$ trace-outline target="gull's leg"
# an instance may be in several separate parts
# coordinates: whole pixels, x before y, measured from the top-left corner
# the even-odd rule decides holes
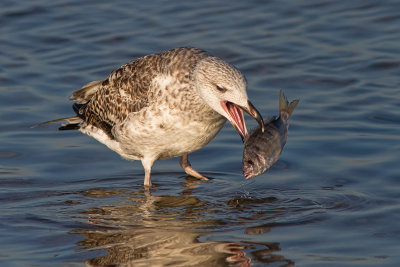
[[[151,169],[149,170],[145,169],[145,172],[144,185],[145,186],[151,187],[152,186],[151,179]]]
[[[154,162],[154,160],[146,158],[144,158],[141,160],[145,171],[144,186],[152,187],[151,178],[151,169]]]
[[[188,159],[188,155],[186,154],[182,156],[181,156],[180,160],[180,164],[181,166],[187,174],[194,177],[205,181],[210,179],[202,175],[192,168],[190,163]]]

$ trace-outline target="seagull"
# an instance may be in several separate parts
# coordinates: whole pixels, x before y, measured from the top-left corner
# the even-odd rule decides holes
[[[189,154],[207,145],[221,129],[228,119],[243,140],[248,135],[243,110],[256,120],[262,129],[264,127],[263,118],[249,100],[246,91],[246,80],[243,74],[233,66],[201,49],[189,47],[181,47],[159,53],[145,56],[132,61],[111,72],[106,79],[90,82],[72,94],[74,116],[44,122],[34,126],[61,121],[67,121],[58,130],[77,130],[94,138],[127,160],[140,160],[145,170],[144,186],[151,186],[151,171],[154,161],[159,160],[180,157],[180,165],[187,174],[201,180],[209,179],[193,169],[188,159]]]

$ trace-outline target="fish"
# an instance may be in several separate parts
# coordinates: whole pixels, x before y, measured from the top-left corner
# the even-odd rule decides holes
[[[289,103],[282,90],[280,90],[279,109],[279,118],[275,116],[264,122],[264,133],[260,126],[251,131],[244,140],[244,145],[242,165],[243,174],[246,179],[250,179],[263,173],[269,169],[279,158],[286,143],[288,132],[288,126],[289,128],[288,120],[299,102],[299,98]]]

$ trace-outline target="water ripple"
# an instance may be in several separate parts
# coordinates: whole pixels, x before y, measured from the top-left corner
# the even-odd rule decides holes
[[[357,265],[398,266],[399,208],[398,204],[400,96],[399,85],[399,1],[294,1],[283,4],[278,1],[232,1],[228,4],[209,0],[193,2],[161,1],[132,2],[126,1],[106,2],[5,0],[0,11],[0,157],[1,257],[3,265],[89,265],[139,265],[258,266],[294,266]],[[137,57],[179,46],[193,46],[203,48],[235,65],[247,76],[249,97],[265,118],[278,114],[278,91],[282,88],[289,98],[301,98],[291,119],[288,140],[280,159],[268,172],[250,181],[245,181],[241,174],[242,143],[234,130],[228,123],[214,141],[190,156],[193,166],[214,180],[201,182],[185,175],[176,159],[156,162],[153,172],[154,187],[149,190],[143,188],[143,169],[140,162],[127,162],[90,138],[77,132],[58,132],[55,124],[33,129],[29,126],[42,121],[70,115],[72,111],[68,98],[72,92],[89,81],[102,79],[117,67]],[[248,128],[255,127],[257,123],[246,116]]]

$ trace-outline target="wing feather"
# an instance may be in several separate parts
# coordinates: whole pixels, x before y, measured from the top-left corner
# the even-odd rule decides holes
[[[109,76],[103,81],[95,81],[88,84],[73,93],[70,100],[75,100],[77,104],[82,104],[76,112],[79,117],[89,125],[93,125],[103,130],[107,134],[112,137],[111,129],[116,124],[123,122],[128,115],[133,112],[137,112],[148,106],[153,102],[155,95],[152,87],[154,78],[161,74],[166,74],[170,75],[174,72],[178,71],[182,71],[190,75],[192,70],[197,62],[202,58],[209,56],[205,51],[194,48],[178,48],[158,54],[149,55],[130,62],[111,72]]]

